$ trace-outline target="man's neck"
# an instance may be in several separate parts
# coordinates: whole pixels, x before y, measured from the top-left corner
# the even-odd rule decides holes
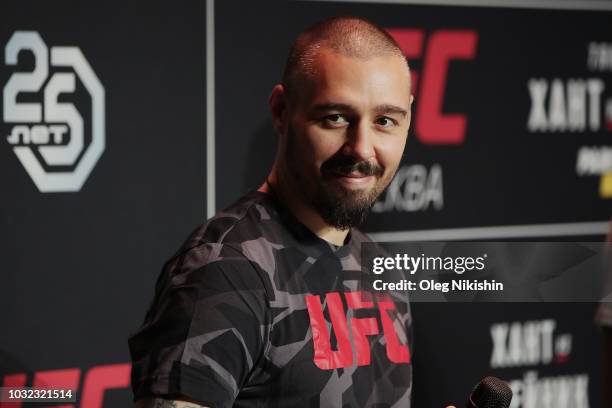
[[[274,193],[284,206],[303,224],[311,231],[320,238],[332,244],[340,246],[343,246],[350,229],[340,230],[326,223],[316,210],[302,201],[298,192],[292,190],[289,183],[284,182],[277,177],[274,169],[263,185],[257,190],[263,192]]]

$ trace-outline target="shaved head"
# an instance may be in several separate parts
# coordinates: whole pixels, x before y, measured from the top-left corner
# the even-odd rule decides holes
[[[276,159],[272,172],[272,179],[284,192],[287,201],[296,213],[301,214],[304,223],[319,231],[345,231],[363,221],[373,203],[389,184],[398,169],[406,143],[411,116],[410,111],[412,102],[409,66],[400,47],[386,31],[363,18],[342,16],[329,19],[312,26],[298,36],[291,48],[286,64],[282,84],[275,85],[268,100],[275,128],[280,136]]]
[[[344,56],[362,59],[384,56],[396,56],[405,60],[402,50],[394,39],[384,30],[365,18],[348,16],[339,16],[322,21],[302,32],[293,43],[285,66],[282,83],[288,98],[294,100],[299,91],[301,85],[308,82],[316,73],[316,57],[321,49],[327,48]]]

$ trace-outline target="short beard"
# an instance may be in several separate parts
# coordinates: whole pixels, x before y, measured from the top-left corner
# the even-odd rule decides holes
[[[352,190],[341,187],[335,188],[326,184],[318,186],[318,190],[312,199],[312,203],[326,223],[337,229],[343,230],[360,225],[366,220],[370,210],[379,194],[376,187],[367,193]]]
[[[305,189],[295,188],[302,195],[302,199],[311,204],[327,224],[337,229],[344,230],[357,226],[365,222],[371,208],[380,194],[384,191],[391,180],[381,180],[384,169],[367,161],[357,162],[351,157],[338,153],[325,162],[320,168],[322,179],[314,181],[314,191],[310,192]],[[364,176],[373,176],[377,179],[375,186],[369,191],[354,190],[345,188],[331,179],[336,174],[348,174],[352,171],[357,171]],[[296,135],[290,127],[287,137],[287,166],[296,185],[304,178],[297,164],[300,160],[295,141]]]

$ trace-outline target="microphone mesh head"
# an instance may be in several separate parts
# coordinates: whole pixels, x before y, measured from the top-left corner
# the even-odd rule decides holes
[[[491,376],[487,376],[480,381],[473,390],[470,398],[475,406],[479,408],[508,408],[512,399],[512,391],[506,383],[498,378]]]

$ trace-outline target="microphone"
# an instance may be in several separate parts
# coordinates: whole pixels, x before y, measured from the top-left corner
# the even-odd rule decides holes
[[[470,395],[466,408],[508,408],[512,399],[513,392],[508,385],[502,380],[496,377],[491,376],[487,376],[480,381],[475,387]]]

